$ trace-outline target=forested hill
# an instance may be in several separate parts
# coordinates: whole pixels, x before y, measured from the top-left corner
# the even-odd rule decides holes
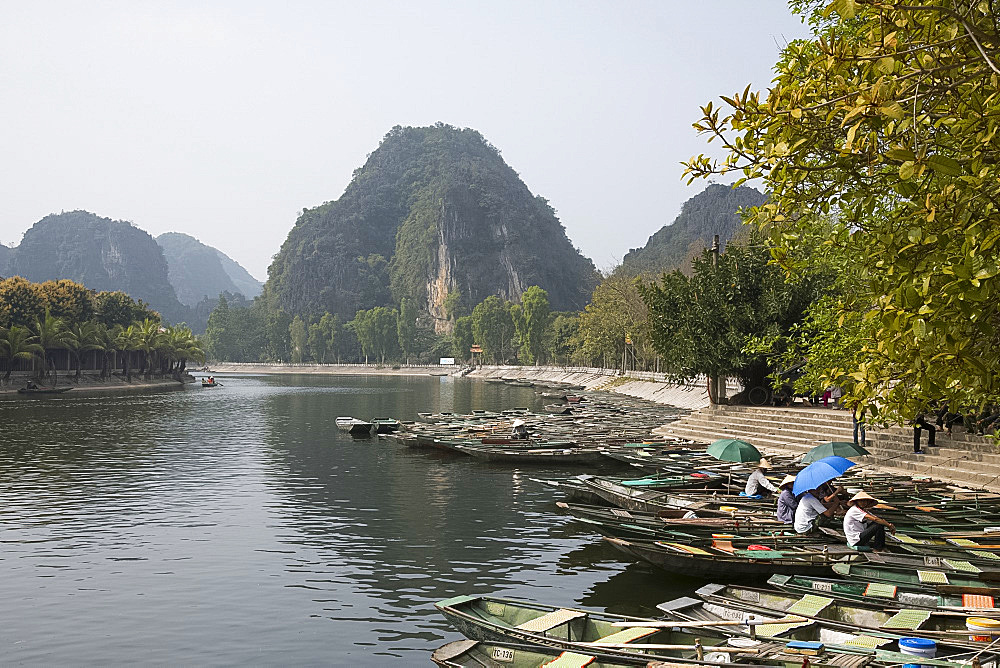
[[[248,299],[252,299],[261,294],[264,284],[253,276],[241,265],[220,250],[218,249],[213,249],[230,279],[236,287],[236,291]]]
[[[358,309],[394,305],[404,297],[411,298],[443,328],[447,318],[445,301],[449,294],[459,293],[468,308],[492,294],[515,300],[530,286],[537,285],[547,290],[554,310],[582,310],[599,278],[592,262],[574,248],[554,211],[543,198],[534,196],[498,152],[477,131],[438,124],[431,127],[394,127],[358,171],[339,199],[303,212],[270,267],[266,293],[286,313],[314,315],[329,311],[350,320]]]
[[[182,322],[188,313],[178,300],[169,280],[167,263],[160,248],[149,234],[127,222],[110,220],[85,211],[74,211],[50,215],[37,222],[26,232],[20,244],[14,251],[8,267],[8,274],[18,275],[35,282],[66,278],[79,282],[91,289],[101,291],[124,291],[134,298],[143,300],[170,322]]]
[[[14,250],[2,244],[0,244],[0,278],[7,275],[8,264]]]
[[[181,303],[194,307],[205,298],[214,299],[223,292],[240,293],[251,299],[260,293],[261,284],[257,282],[238,264],[216,249],[202,243],[188,234],[170,232],[162,234],[156,238],[156,242],[161,248],[167,262],[169,279]],[[248,280],[241,280],[243,290],[232,277],[231,272],[236,273],[241,279],[245,276]],[[228,261],[228,269],[222,258]]]
[[[655,273],[681,268],[692,257],[711,245],[713,236],[719,234],[722,245],[730,240],[743,225],[737,212],[741,209],[760,205],[768,199],[766,195],[751,187],[741,186],[734,189],[727,185],[711,184],[703,191],[683,204],[681,212],[673,223],[663,227],[649,238],[645,246],[639,249],[632,249],[625,257],[620,270],[626,274]]]

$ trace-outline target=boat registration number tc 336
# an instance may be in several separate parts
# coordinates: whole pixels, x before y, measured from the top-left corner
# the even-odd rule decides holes
[[[496,661],[503,662],[513,662],[514,658],[514,649],[496,647],[492,649],[491,658]]]

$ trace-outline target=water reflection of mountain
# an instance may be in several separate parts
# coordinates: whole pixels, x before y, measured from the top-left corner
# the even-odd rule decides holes
[[[375,625],[373,640],[401,650],[452,635],[431,602],[462,593],[501,593],[571,605],[580,591],[609,576],[605,568],[594,568],[581,561],[568,568],[560,559],[584,546],[577,531],[562,529],[569,519],[555,512],[552,493],[528,478],[557,471],[521,471],[489,466],[460,456],[409,449],[379,440],[354,440],[335,430],[337,415],[414,417],[418,410],[466,412],[474,408],[496,409],[535,401],[533,392],[475,382],[419,378],[405,381],[408,391],[367,394],[282,393],[267,398],[261,408],[268,424],[277,426],[266,438],[276,473],[268,480],[274,494],[282,499],[283,539],[291,545],[310,547],[325,563],[302,564],[289,560],[288,571],[301,574],[301,586],[312,588],[322,615],[334,620],[356,619],[359,614],[386,621],[385,626]],[[356,379],[371,388],[377,379]]]

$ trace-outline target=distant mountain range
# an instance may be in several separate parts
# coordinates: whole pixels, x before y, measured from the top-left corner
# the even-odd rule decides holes
[[[457,292],[467,308],[494,294],[515,301],[534,284],[546,289],[555,310],[582,310],[600,278],[593,264],[573,246],[555,212],[543,198],[533,195],[496,149],[476,131],[439,124],[429,127],[394,127],[360,167],[340,198],[303,212],[275,257],[265,292],[277,307],[290,314],[316,317],[326,311],[351,319],[358,309],[397,305],[403,297],[412,299],[434,322],[439,332],[448,329],[445,298]]]
[[[72,279],[94,290],[119,290],[144,301],[170,322],[187,322],[196,332],[203,331],[210,307],[222,292],[237,293],[251,298],[260,293],[262,284],[226,255],[184,234],[168,233],[155,240],[151,235],[128,222],[111,220],[86,211],[71,211],[47,216],[33,225],[15,249],[0,245],[0,275],[19,275],[36,282],[64,278]]]
[[[651,236],[642,248],[630,250],[626,255],[619,271],[629,274],[658,273],[684,267],[705,248],[710,246],[714,235],[719,234],[721,244],[725,244],[735,236],[742,226],[739,210],[760,205],[767,201],[767,196],[754,188],[743,186],[735,188],[725,185],[712,184],[683,204],[681,212],[671,224],[666,225]]]
[[[239,264],[220,251],[204,244],[193,237],[182,233],[171,232],[162,234],[154,239],[162,250],[168,266],[168,278],[182,304],[193,307],[203,300],[217,298],[222,292],[239,293],[250,300],[260,294],[263,284],[255,279]]]

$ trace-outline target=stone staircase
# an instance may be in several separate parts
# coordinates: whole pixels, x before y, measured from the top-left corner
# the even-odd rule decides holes
[[[752,443],[766,453],[802,454],[823,441],[853,441],[853,423],[849,412],[832,408],[788,407],[712,406],[687,415],[654,431],[658,434],[709,443],[720,438],[739,438]],[[1000,491],[1000,446],[990,439],[968,434],[956,426],[952,437],[938,429],[935,448],[927,447],[927,434],[922,435],[924,455],[912,453],[913,433],[911,428],[893,427],[867,430],[866,446],[872,455],[858,459],[860,463],[909,475],[929,476],[964,486]]]

